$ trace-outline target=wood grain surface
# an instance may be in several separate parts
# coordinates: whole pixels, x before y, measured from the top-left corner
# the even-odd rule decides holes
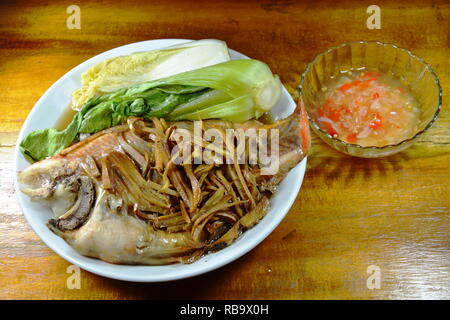
[[[5,299],[198,299],[450,299],[450,108],[450,1],[375,1],[381,7],[381,30],[369,30],[366,26],[367,8],[373,1],[238,1],[103,1],[0,1],[0,298]],[[230,47],[254,58],[265,61],[293,94],[307,63],[328,47],[353,40],[379,40],[408,48],[431,64],[439,77],[443,88],[443,106],[437,122],[413,147],[399,154],[376,160],[352,158],[330,149],[315,136],[303,186],[290,212],[276,230],[256,248],[238,260],[213,272],[181,281],[153,284],[130,283],[107,279],[81,270],[81,289],[69,289],[66,284],[70,264],[58,256],[40,240],[27,223],[15,199],[13,180],[15,172],[13,156],[18,133],[31,108],[48,87],[65,73],[88,58],[112,48],[132,42],[160,38],[218,38],[226,41]],[[71,30],[66,27],[66,7],[75,3],[81,8],[81,30]],[[367,288],[368,268],[373,265],[381,269],[381,289]]]

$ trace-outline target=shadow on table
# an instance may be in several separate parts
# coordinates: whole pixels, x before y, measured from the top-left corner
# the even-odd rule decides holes
[[[355,179],[370,180],[374,175],[383,177],[399,171],[404,168],[404,163],[412,158],[407,153],[401,152],[387,157],[377,158],[362,158],[354,157],[338,152],[326,146],[314,152],[308,156],[308,165],[307,169],[308,175],[317,178],[323,178],[329,185],[338,180],[345,186],[349,184]],[[323,148],[328,148],[326,152],[322,152]]]
[[[143,283],[129,282],[105,278],[99,276],[97,280],[105,290],[116,291],[119,299],[153,299],[158,300],[178,299],[182,300],[199,299],[210,299],[218,296],[217,289],[217,284],[226,281],[230,281],[230,275],[241,269],[244,263],[244,256],[233,262],[216,270],[190,278],[172,281],[156,283]],[[241,297],[234,297],[238,299]]]

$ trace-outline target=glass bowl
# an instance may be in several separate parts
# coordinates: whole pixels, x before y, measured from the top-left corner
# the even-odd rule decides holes
[[[440,110],[442,101],[442,90],[438,78],[430,66],[422,59],[414,55],[409,51],[390,44],[375,42],[357,41],[359,42],[346,43],[330,48],[316,57],[307,67],[301,78],[299,89],[300,98],[304,103],[312,129],[323,140],[332,147],[340,151],[353,156],[368,158],[387,156],[404,150],[412,145],[434,122]],[[382,146],[364,146],[348,143],[332,136],[327,132],[319,127],[311,115],[319,105],[315,102],[317,93],[322,90],[331,77],[334,77],[344,72],[353,70],[358,71],[362,70],[377,71],[394,76],[402,82],[408,88],[418,101],[420,112],[420,117],[417,131],[409,138],[394,144]]]

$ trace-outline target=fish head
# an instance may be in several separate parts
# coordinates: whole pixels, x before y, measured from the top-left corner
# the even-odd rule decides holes
[[[60,230],[72,230],[78,227],[84,223],[89,215],[95,195],[95,191],[92,180],[87,176],[82,174],[78,167],[78,163],[60,157],[56,157],[40,161],[35,163],[19,173],[19,182],[22,184],[21,191],[30,197],[31,200],[41,203],[51,208],[55,218],[48,222]]]

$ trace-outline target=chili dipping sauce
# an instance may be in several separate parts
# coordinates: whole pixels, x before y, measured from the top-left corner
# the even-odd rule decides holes
[[[352,71],[342,72],[339,76],[330,79],[316,98],[319,106],[313,115],[314,119],[320,128],[326,131],[332,136],[349,143],[365,146],[383,146],[398,143],[413,136],[417,132],[420,114],[418,103],[408,88],[402,84],[400,80],[390,75],[374,71]]]

